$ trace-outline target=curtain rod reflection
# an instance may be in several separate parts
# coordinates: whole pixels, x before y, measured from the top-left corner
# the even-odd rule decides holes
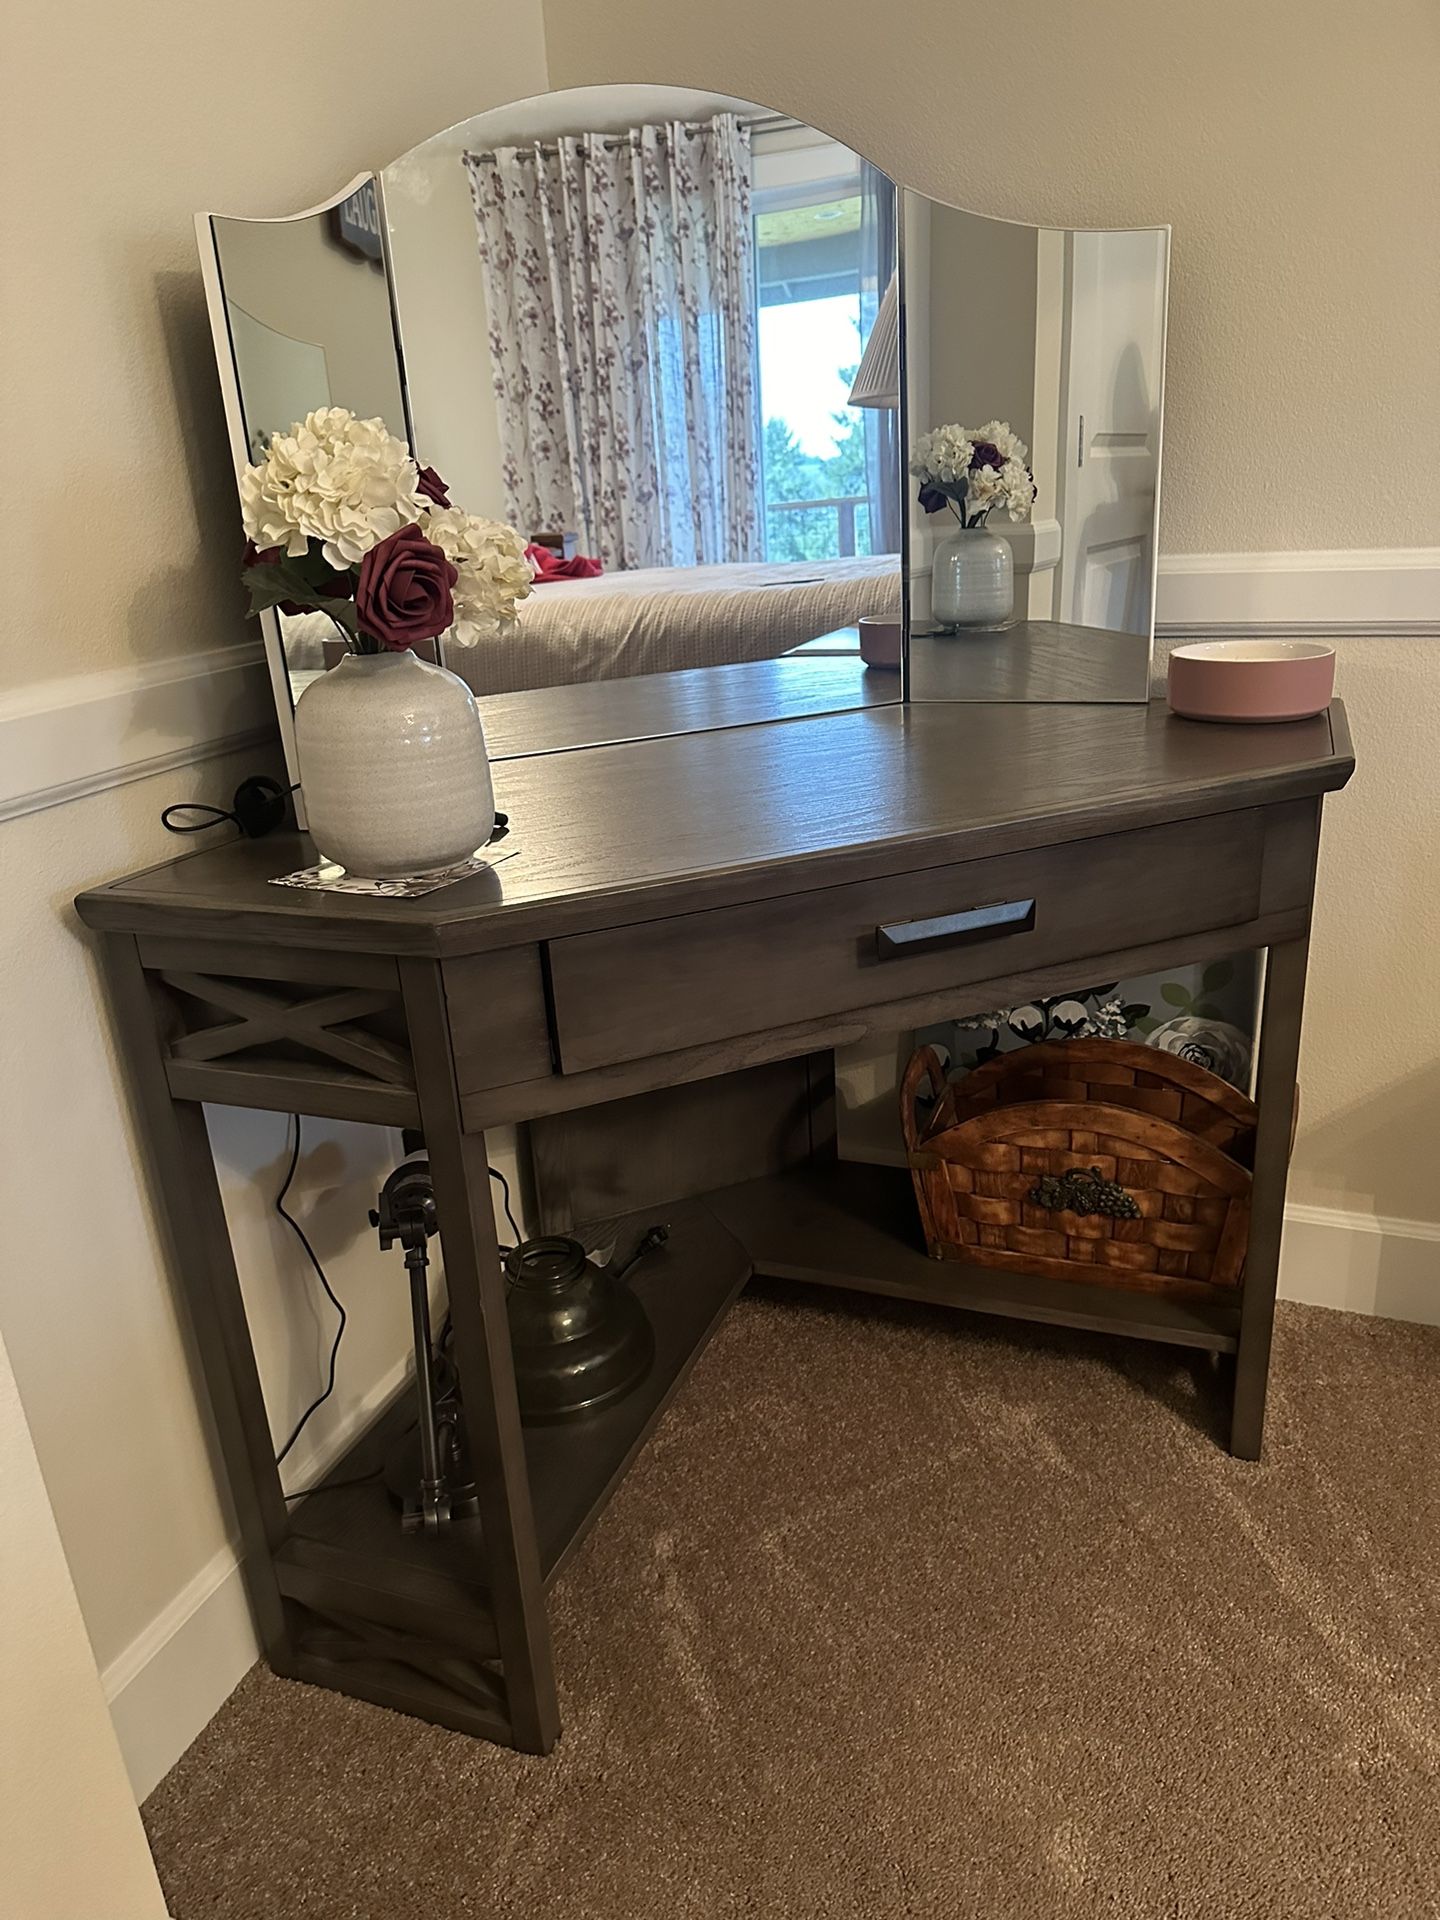
[[[810,130],[792,117],[780,115],[739,117],[739,125],[748,133]],[[528,159],[538,152],[553,157],[560,150],[553,140],[540,140],[513,148],[519,158]],[[463,157],[466,161],[481,164],[494,164],[495,150],[485,150],[478,152],[466,152]],[[602,144],[605,151],[622,150],[627,143],[626,136],[614,135],[604,138]],[[693,137],[704,131],[710,122],[680,122],[682,131]],[[670,126],[671,121],[641,125]],[[639,126],[628,131],[640,131]]]

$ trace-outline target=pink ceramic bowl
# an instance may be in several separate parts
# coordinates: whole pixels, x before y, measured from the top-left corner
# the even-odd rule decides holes
[[[901,661],[902,628],[900,619],[885,616],[868,615],[859,617],[858,626],[861,657],[868,667],[899,671]]]
[[[1238,640],[1208,642],[1178,647],[1169,655],[1168,698],[1171,709],[1182,717],[1220,722],[1271,723],[1313,717],[1326,709],[1334,692],[1335,650],[1318,642]]]

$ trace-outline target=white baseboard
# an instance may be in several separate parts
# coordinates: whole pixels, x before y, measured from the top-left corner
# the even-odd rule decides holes
[[[101,1674],[102,1685],[137,1802],[143,1801],[203,1730],[260,1655],[236,1549],[221,1548]],[[401,1358],[355,1403],[321,1449],[297,1450],[287,1463],[287,1480],[293,1489],[309,1485],[321,1477],[358,1436],[409,1383],[410,1368],[407,1356]]]
[[[236,1550],[228,1546],[218,1551],[123,1653],[102,1672],[102,1684],[137,1804],[145,1799],[211,1719],[258,1658],[259,1648]]]
[[[39,683],[0,697],[0,821],[271,739],[277,724],[262,647],[254,643],[173,658],[146,666],[79,675]]]
[[[1391,1217],[1366,1215],[1303,1205],[1287,1207],[1282,1249],[1279,1289],[1282,1298],[1346,1311],[1440,1327],[1440,1225]]]
[[[1272,636],[1440,636],[1440,548],[1160,555],[1156,607],[1157,633],[1168,638],[1262,634]]]

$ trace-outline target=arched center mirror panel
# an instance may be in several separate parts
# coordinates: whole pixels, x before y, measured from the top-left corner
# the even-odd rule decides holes
[[[201,215],[199,238],[238,470],[311,410],[332,405],[385,422],[466,511],[502,521],[524,540],[534,578],[511,623],[465,647],[452,635],[426,645],[482,696],[492,754],[504,755],[913,699],[1143,700],[1151,638],[1167,234],[1069,234],[990,221],[903,191],[854,149],[775,110],[721,96],[647,85],[565,91],[489,111],[440,133],[311,212],[276,221]],[[261,616],[293,773],[293,701],[344,644],[323,612]]]

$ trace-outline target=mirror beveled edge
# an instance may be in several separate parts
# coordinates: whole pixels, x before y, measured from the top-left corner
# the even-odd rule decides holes
[[[904,402],[896,418],[900,491],[898,568],[904,599],[903,673],[864,697],[845,690],[845,669],[874,683],[876,672],[836,659],[818,673],[815,703],[780,700],[778,712],[831,711],[896,699],[1142,701],[1148,698],[1152,644],[1169,239],[1169,228],[1128,229],[1090,235],[1077,230],[1043,229],[966,212],[897,184],[895,232],[897,354]],[[1053,691],[1055,653],[1038,648],[1040,622],[1020,616],[1000,630],[954,629],[942,639],[928,610],[917,620],[913,605],[929,559],[908,465],[911,444],[928,425],[938,424],[925,384],[954,391],[953,360],[938,353],[935,328],[936,222],[942,222],[951,256],[956,229],[1017,242],[1023,237],[1069,245],[1148,234],[1156,248],[1156,334],[1151,387],[1153,458],[1144,630],[1130,634],[1124,673],[1102,686],[1064,678]],[[295,215],[233,224],[227,216],[196,215],[201,261],[237,475],[250,459],[237,349],[226,304],[221,251],[222,223],[273,233],[305,220],[328,219],[368,191],[379,214],[380,252],[403,430],[425,462],[424,432],[414,420],[394,262],[395,235],[386,179],[447,143],[482,141],[485,127],[518,122],[532,110],[549,123],[575,121],[570,106],[646,96],[651,115],[676,98],[701,99],[693,90],[597,86],[546,94],[487,110],[429,138],[377,173],[361,174],[320,204]],[[700,689],[695,671],[647,675],[657,685],[640,704],[624,679],[593,682],[540,704],[522,693],[491,695],[483,705],[493,758],[658,734],[737,725],[778,716],[773,687],[761,695],[762,712],[739,686],[717,686],[725,668],[705,668],[710,684]],[[294,752],[293,697],[278,615],[263,615],[266,654],[292,778],[298,778]],[[780,110],[734,101],[764,120],[801,128]],[[1019,592],[1035,597],[1034,532]],[[1119,438],[1133,437],[1134,421],[1112,429]],[[924,293],[923,315],[917,306],[917,283]],[[1084,622],[1055,623],[1081,632]]]

